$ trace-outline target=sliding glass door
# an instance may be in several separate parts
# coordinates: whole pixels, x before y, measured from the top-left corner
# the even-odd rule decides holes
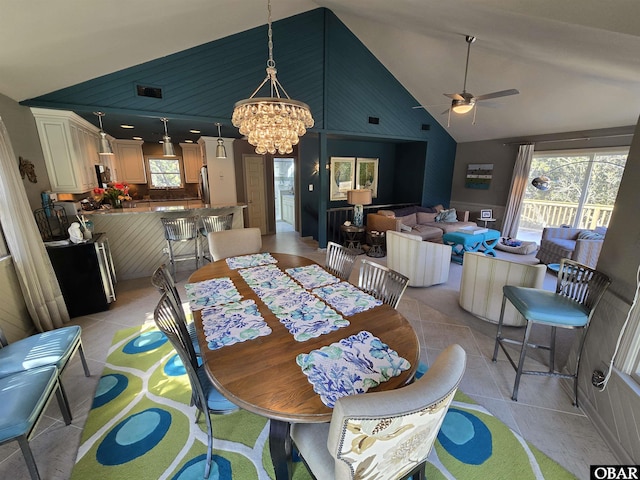
[[[529,177],[530,181],[525,193],[521,213],[517,239],[537,241],[539,243],[543,228],[566,225],[571,227],[592,229],[598,226],[608,226],[628,153],[628,147],[621,149],[602,149],[563,151],[551,151],[534,153]],[[546,190],[537,188],[530,182],[535,179],[537,184]]]

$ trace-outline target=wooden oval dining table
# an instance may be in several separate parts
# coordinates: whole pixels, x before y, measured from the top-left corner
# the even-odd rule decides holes
[[[191,283],[217,278],[230,278],[244,300],[254,299],[260,313],[272,331],[269,335],[211,350],[204,336],[200,310],[194,310],[194,319],[206,373],[219,391],[230,401],[246,410],[270,419],[269,446],[277,480],[289,480],[291,476],[291,447],[289,433],[291,423],[318,423],[331,421],[332,409],[325,405],[296,361],[297,355],[324,347],[365,330],[377,337],[411,363],[411,368],[367,391],[371,392],[396,389],[405,385],[412,380],[419,361],[419,341],[411,325],[397,310],[386,304],[346,317],[350,325],[304,341],[297,341],[287,329],[248,285],[238,271],[230,269],[225,259],[206,264],[195,272],[187,279]],[[317,262],[301,256],[279,253],[271,253],[277,261],[276,266],[283,271],[290,268],[312,265]]]

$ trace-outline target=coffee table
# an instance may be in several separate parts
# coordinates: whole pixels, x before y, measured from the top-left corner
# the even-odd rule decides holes
[[[464,252],[481,252],[489,256],[495,257],[496,254],[494,249],[500,238],[500,231],[489,229],[487,232],[476,234],[457,232],[444,233],[443,238],[443,244],[452,246],[452,260],[458,263],[462,263]]]

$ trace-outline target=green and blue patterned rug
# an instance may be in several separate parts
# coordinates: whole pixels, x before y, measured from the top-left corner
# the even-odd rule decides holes
[[[116,334],[84,429],[72,478],[76,480],[99,478],[103,480],[146,479],[201,480],[204,469],[207,438],[204,422],[195,425],[195,407],[189,407],[190,387],[182,365],[167,339],[151,325],[122,330]],[[458,391],[445,420],[427,467],[428,480],[451,479],[569,479],[575,477],[536,449],[483,408]],[[242,410],[234,414],[212,417],[215,437],[211,480],[268,480],[274,477],[268,449],[268,424],[266,419]],[[310,478],[302,462],[295,461],[293,480],[306,480]]]

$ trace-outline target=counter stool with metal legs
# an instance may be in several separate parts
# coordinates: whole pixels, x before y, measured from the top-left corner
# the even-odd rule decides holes
[[[590,322],[596,308],[606,290],[610,284],[610,279],[604,274],[572,260],[562,259],[558,273],[556,291],[508,285],[503,287],[503,295],[502,309],[498,325],[493,357],[493,362],[497,360],[498,351],[500,346],[516,372],[512,400],[517,401],[518,392],[521,374],[556,376],[573,379],[574,399],[573,405],[578,407],[578,380],[581,355]],[[565,328],[581,330],[574,371],[567,374],[558,372],[554,366],[556,328]],[[504,313],[507,299],[527,321],[523,341],[504,337],[502,330]],[[549,350],[549,367],[547,371],[531,370],[523,370],[528,347]],[[533,324],[550,326],[550,344],[543,345],[531,343],[529,339]],[[521,346],[518,365],[505,348],[505,344],[515,344]]]
[[[200,229],[200,234],[206,244],[207,242],[207,233],[228,230],[232,230],[233,218],[233,213],[225,215],[213,215],[201,216],[202,227]],[[212,260],[210,253],[204,254],[206,248],[202,247],[203,257],[210,261]]]
[[[176,266],[176,262],[187,260],[195,260],[196,270],[199,266],[200,253],[198,233],[198,216],[188,216],[190,217],[161,218],[164,227],[165,237],[173,279],[175,279]],[[192,240],[194,244],[193,253],[176,253],[174,243],[177,242],[187,242]]]

